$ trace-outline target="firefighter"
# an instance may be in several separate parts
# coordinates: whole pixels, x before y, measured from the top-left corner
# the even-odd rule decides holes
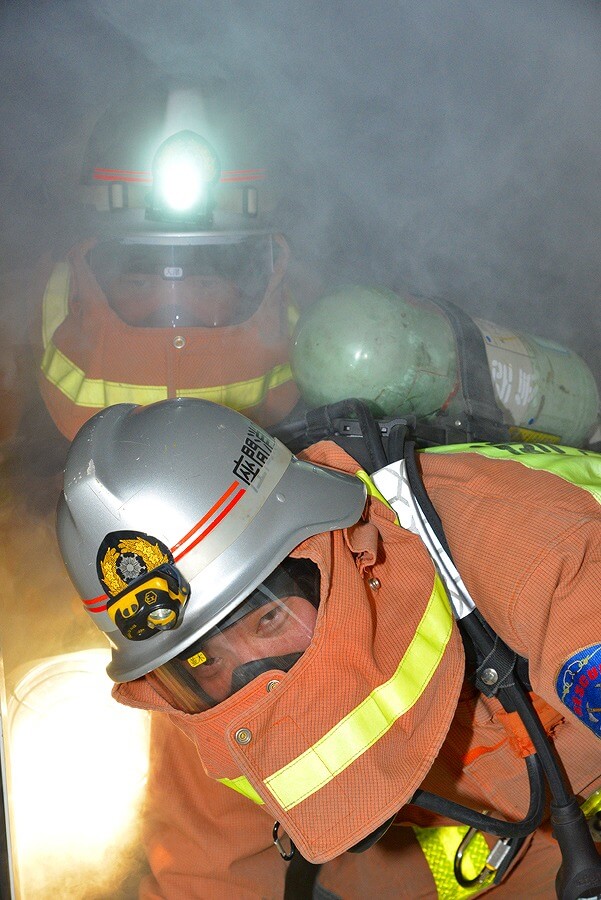
[[[17,536],[13,524],[7,542],[15,545],[6,577],[20,584],[30,564],[28,535],[40,528],[51,532],[67,445],[86,419],[109,404],[122,400],[144,403],[175,395],[206,397],[246,411],[250,417],[269,425],[281,420],[298,399],[288,363],[289,333],[297,315],[286,282],[290,253],[285,237],[268,224],[268,187],[265,170],[250,166],[255,151],[249,144],[250,127],[231,129],[232,106],[221,85],[207,85],[203,92],[188,83],[163,79],[129,90],[106,110],[92,129],[82,166],[78,226],[96,236],[76,242],[61,260],[41,259],[35,279],[41,300],[31,328],[34,365],[5,351],[0,390],[6,406],[0,442],[7,521],[20,521],[23,533]],[[27,607],[46,640],[37,646],[50,654],[63,645],[64,635],[49,625],[44,588],[31,582]],[[72,603],[71,585],[64,582],[65,608]],[[204,129],[220,150],[221,160],[213,146],[196,128]],[[56,560],[56,583],[64,580],[62,565]],[[12,622],[15,611],[9,607],[2,620]],[[30,384],[32,370],[37,370],[37,384]],[[16,617],[14,631],[23,639]],[[49,546],[46,562],[55,559]]]
[[[598,811],[601,782],[601,636],[599,617],[601,458],[592,452],[540,445],[462,445],[419,454],[418,466],[461,576],[444,585],[444,557],[435,564],[428,542],[415,523],[402,471],[386,467],[369,477],[338,445],[324,440],[295,457],[277,440],[237,412],[203,401],[181,398],[147,406],[116,405],[93,417],[80,431],[69,452],[58,516],[58,537],[64,561],[90,618],[109,640],[113,656],[108,671],[117,701],[154,712],[154,756],[148,783],[147,849],[152,873],[142,886],[141,897],[281,898],[292,844],[308,861],[321,864],[314,898],[467,897],[489,889],[500,897],[551,896],[561,859],[539,791],[537,825],[516,844],[506,867],[508,841],[428,812],[418,797],[433,794],[506,823],[528,819],[534,739],[514,711],[505,711],[495,695],[478,694],[454,613],[458,588],[512,651],[528,661],[532,703],[564,766],[574,792],[589,814]],[[122,759],[103,760],[103,777],[127,778],[126,747]],[[494,684],[496,656],[491,655],[481,680]]]
[[[209,87],[203,96],[188,87],[163,81],[130,94],[109,108],[92,132],[83,169],[79,213],[68,230],[55,208],[58,251],[39,263],[35,295],[39,309],[32,330],[35,362],[24,375],[37,371],[37,383],[22,385],[21,362],[6,355],[0,383],[6,406],[2,432],[4,581],[8,587],[2,605],[4,671],[9,699],[39,658],[52,658],[98,647],[98,630],[79,616],[79,602],[64,571],[53,536],[55,509],[67,446],[82,422],[108,404],[124,398],[140,403],[178,394],[209,397],[236,406],[264,423],[278,422],[296,402],[297,395],[288,364],[288,340],[295,313],[287,280],[290,251],[285,238],[268,222],[268,181],[252,148],[223,125],[232,109],[219,106],[224,92]],[[36,545],[39,565],[31,567],[31,548]],[[142,772],[144,760],[137,760],[136,773]],[[66,231],[80,236],[67,241]]]
[[[297,314],[286,279],[291,254],[285,238],[270,222],[271,197],[266,168],[259,168],[247,135],[251,127],[233,107],[221,85],[192,85],[172,79],[161,79],[126,92],[101,116],[90,137],[82,171],[82,199],[89,213],[86,240],[79,240],[58,263],[47,258],[39,268],[40,313],[32,330],[42,398],[59,432],[69,441],[88,417],[107,405],[119,402],[147,403],[178,396],[206,398],[239,409],[268,427],[278,422],[293,408],[299,396],[288,363],[289,339]]]

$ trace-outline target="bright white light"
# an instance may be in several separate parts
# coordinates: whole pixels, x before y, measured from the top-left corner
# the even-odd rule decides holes
[[[10,800],[14,826],[13,838],[21,880],[27,882],[49,876],[50,880],[65,876],[74,869],[80,873],[104,870],[119,862],[119,855],[139,837],[140,806],[147,773],[149,748],[149,714],[119,706],[110,696],[110,683],[105,671],[109,656],[105,650],[88,650],[52,658],[36,664],[18,684],[9,702],[9,743],[11,782]]]
[[[175,211],[183,212],[194,207],[200,201],[206,185],[206,176],[199,166],[198,160],[183,156],[164,162],[158,175],[160,192],[166,204]]]

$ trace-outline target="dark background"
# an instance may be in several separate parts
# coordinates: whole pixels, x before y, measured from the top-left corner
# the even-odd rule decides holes
[[[132,80],[172,74],[225,79],[256,124],[266,159],[282,190],[281,225],[291,239],[297,258],[307,262],[327,285],[350,280],[408,287],[451,299],[472,314],[564,343],[583,355],[600,383],[599,331],[601,188],[601,4],[588,2],[543,0],[414,0],[343,0],[237,0],[123,0],[25,1],[0,4],[1,144],[1,271],[23,270],[49,247],[66,249],[79,228],[72,204],[87,135],[94,121]],[[3,296],[0,325],[18,339],[24,319],[19,296]]]

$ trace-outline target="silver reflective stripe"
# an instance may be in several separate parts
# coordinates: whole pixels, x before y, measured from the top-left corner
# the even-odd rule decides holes
[[[412,491],[407,477],[405,459],[394,462],[371,475],[372,481],[397,515],[400,526],[420,536],[447,590],[456,620],[468,615],[475,608],[475,604],[456,567],[440,543]]]

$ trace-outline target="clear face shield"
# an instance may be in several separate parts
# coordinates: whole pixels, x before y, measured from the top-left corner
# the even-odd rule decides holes
[[[159,694],[176,708],[189,713],[203,712],[214,707],[241,689],[262,673],[273,670],[289,672],[312,641],[319,601],[319,569],[309,560],[287,558],[222,622],[171,660],[147,676]]]
[[[89,256],[89,264],[111,307],[125,323],[139,327],[222,327],[246,321],[258,308],[265,295],[273,269],[273,250],[271,234],[224,236],[220,243],[217,233],[209,242],[192,243],[192,236],[183,244],[175,243],[175,236],[148,236],[146,244],[143,237],[102,242],[92,249]]]

